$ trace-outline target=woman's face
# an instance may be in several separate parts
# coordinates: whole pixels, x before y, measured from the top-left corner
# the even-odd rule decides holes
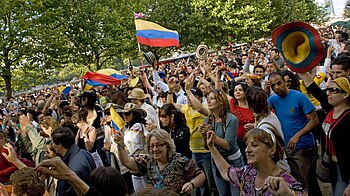
[[[326,92],[327,94],[329,104],[334,105],[332,106],[337,106],[347,100],[345,100],[344,101],[344,96],[346,96],[346,93],[334,82],[330,82]],[[347,99],[347,97],[345,98]]]
[[[238,100],[244,100],[245,98],[245,93],[241,85],[237,85],[236,87],[235,85],[234,92],[234,97]]]
[[[149,144],[149,151],[152,156],[155,160],[159,160],[164,159],[167,157],[167,149],[166,144],[160,141],[154,136],[153,135],[150,139]]]
[[[169,127],[170,123],[170,116],[165,113],[164,111],[160,111],[160,115],[159,118],[161,122],[162,127],[164,128]]]
[[[47,127],[47,128],[43,126],[40,126],[40,127],[44,132],[45,134],[50,136],[52,132],[52,128],[51,127]]]
[[[123,113],[122,113],[124,121],[127,123],[131,122],[131,121],[133,118],[133,113],[131,112],[125,112]]]
[[[202,92],[205,97],[207,94],[207,87],[203,84],[202,83],[199,87],[199,88]]]
[[[154,124],[152,120],[147,120],[146,123],[146,129],[149,131],[151,131],[155,129],[156,127],[155,122]]]
[[[46,152],[45,156],[48,158],[53,158],[57,156],[57,154],[53,151],[51,149],[50,145],[46,145]]]
[[[252,140],[254,139],[250,137],[250,138],[247,139],[246,143],[247,147],[246,147],[245,151],[247,158],[247,163],[253,166],[257,166],[258,164],[265,163],[268,159],[272,159],[272,155],[274,154],[274,148],[268,148],[266,144]]]
[[[287,74],[286,76],[285,74],[284,79],[286,83],[287,88],[289,89],[291,85],[291,80],[289,76]]]
[[[217,109],[220,105],[217,99],[216,98],[215,94],[214,92],[210,92],[207,98],[208,108],[210,110]]]

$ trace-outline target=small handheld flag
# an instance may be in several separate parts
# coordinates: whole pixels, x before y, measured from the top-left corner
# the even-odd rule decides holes
[[[116,134],[116,130],[117,131],[124,127],[126,124],[125,122],[121,117],[115,110],[112,106],[110,109],[110,113],[112,121],[112,126],[114,134]]]
[[[69,86],[60,86],[62,87],[58,87],[59,92],[65,94],[63,95],[67,95],[71,90],[71,87]]]

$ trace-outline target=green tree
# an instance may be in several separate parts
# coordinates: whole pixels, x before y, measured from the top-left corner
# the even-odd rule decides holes
[[[114,57],[136,56],[137,52],[137,48],[134,23],[133,18],[133,13],[138,7],[138,1],[116,0],[112,0],[100,1],[96,0],[78,1],[71,1],[67,0],[64,2],[70,9],[65,9],[62,18],[62,22],[68,25],[65,34],[72,44],[71,47],[71,51],[75,57],[71,59],[71,62],[80,64],[87,65],[89,69],[98,70],[106,64],[111,63]],[[94,68],[90,66],[94,64]]]
[[[347,0],[345,5],[343,14],[345,18],[350,18],[350,1],[348,0]]]
[[[12,94],[12,83],[13,71],[19,68],[30,70],[40,66],[43,70],[57,66],[60,61],[63,50],[57,50],[60,49],[52,46],[65,45],[62,39],[58,39],[60,32],[58,27],[48,21],[52,20],[51,10],[48,8],[48,4],[43,4],[42,1],[30,0],[18,0],[14,1],[10,0],[3,0],[0,10],[1,17],[0,22],[1,29],[0,34],[0,46],[2,50],[0,52],[0,61],[1,65],[0,70],[0,76],[4,79],[6,95],[8,96]],[[49,0],[45,3],[55,3],[55,0],[49,1]]]

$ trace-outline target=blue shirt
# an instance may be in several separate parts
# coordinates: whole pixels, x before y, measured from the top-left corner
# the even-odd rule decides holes
[[[270,106],[274,109],[277,116],[281,123],[284,136],[285,145],[287,146],[290,139],[298,132],[305,127],[309,120],[306,115],[310,113],[315,110],[315,107],[307,97],[307,96],[300,92],[295,90],[291,90],[285,97],[281,97],[275,94],[268,98],[268,102]],[[308,148],[314,146],[314,140],[313,136],[311,132],[310,132],[301,136],[296,146],[296,150]]]

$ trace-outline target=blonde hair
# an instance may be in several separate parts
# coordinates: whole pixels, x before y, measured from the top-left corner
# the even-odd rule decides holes
[[[41,127],[43,127],[47,129],[47,128],[51,127],[52,131],[53,131],[60,127],[60,125],[57,120],[56,121],[53,117],[49,116],[46,116],[44,117],[40,120],[39,125]]]
[[[152,136],[156,137],[158,141],[163,143],[166,145],[167,149],[167,153],[168,159],[172,157],[175,153],[176,155],[176,149],[174,141],[171,138],[169,133],[162,129],[155,129],[147,135],[146,142],[146,148],[148,153],[151,153],[149,152],[150,146],[150,140]]]

